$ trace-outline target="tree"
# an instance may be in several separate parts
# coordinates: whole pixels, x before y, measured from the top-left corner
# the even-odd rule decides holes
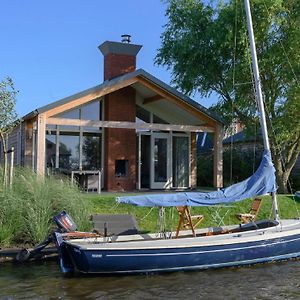
[[[184,92],[188,94],[198,92],[203,96],[208,96],[213,92],[219,94],[218,103],[212,109],[222,115],[229,125],[233,119],[238,118],[249,128],[251,124],[259,121],[253,91],[253,83],[251,71],[251,56],[248,44],[248,37],[245,14],[242,1],[232,0],[224,1],[217,6],[213,0],[207,5],[207,1],[195,0],[169,0],[166,14],[168,22],[162,35],[162,44],[156,57],[156,63],[165,66],[171,70],[173,83]],[[277,181],[281,192],[287,192],[287,184],[290,173],[300,152],[300,119],[298,113],[300,109],[300,2],[296,0],[252,0],[252,14],[260,72],[264,95],[271,150],[276,171]]]
[[[15,89],[14,84],[11,78],[8,77],[0,82],[0,139],[2,146],[2,150],[4,154],[3,182],[5,186],[7,185],[8,169],[7,155],[8,147],[7,143],[9,134],[12,130],[14,126],[17,119],[17,114],[15,110],[16,100],[16,96],[17,92]]]

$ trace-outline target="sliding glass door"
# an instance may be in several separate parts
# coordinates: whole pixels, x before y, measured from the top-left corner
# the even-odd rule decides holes
[[[173,145],[172,149],[173,149],[172,153],[173,159],[172,163],[173,169],[172,171],[173,175],[173,186],[176,187],[181,188],[185,188],[189,187],[189,137],[185,136],[173,136]]]
[[[155,189],[159,189],[170,188],[172,184],[171,171],[171,139],[169,133],[153,133],[151,137],[151,163],[152,161],[151,168],[151,188]]]
[[[139,183],[137,185],[139,189],[143,188],[158,189],[181,188],[190,188],[190,138],[188,134],[172,133],[153,132],[151,133],[143,133],[138,135],[137,142],[138,147],[137,151],[138,155],[137,165],[138,173],[137,179]]]

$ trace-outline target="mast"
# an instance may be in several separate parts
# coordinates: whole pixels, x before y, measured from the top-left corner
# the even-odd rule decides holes
[[[258,65],[256,49],[253,29],[251,12],[249,0],[244,0],[245,8],[247,19],[247,24],[249,36],[251,52],[252,56],[252,63],[254,75],[256,94],[259,110],[260,117],[260,121],[262,132],[264,147],[264,149],[270,152],[270,146],[268,136],[266,120],[264,105],[260,78]],[[272,193],[273,207],[273,212],[275,220],[279,221],[278,205],[276,193]]]

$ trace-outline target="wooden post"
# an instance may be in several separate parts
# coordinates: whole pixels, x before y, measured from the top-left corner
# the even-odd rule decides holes
[[[223,186],[223,157],[222,159],[223,146],[222,142],[223,138],[223,129],[221,125],[216,125],[215,129],[214,138],[214,186],[217,188],[222,188]]]
[[[8,183],[7,172],[7,164],[8,166],[7,157],[7,143],[8,145],[7,136],[5,134],[0,131],[1,139],[2,139],[2,143],[4,158],[4,168],[3,181],[3,185],[6,189]]]
[[[39,116],[38,114],[37,125],[37,142],[36,149],[37,147],[36,156],[36,168],[37,174],[43,178],[45,174],[45,151],[46,125],[46,119],[44,114],[40,114]]]
[[[73,186],[74,178],[74,171],[71,171],[71,183]]]
[[[10,165],[9,180],[9,185],[11,189],[12,187],[13,180],[13,176],[14,160],[14,147],[12,147],[10,151]]]
[[[101,194],[101,184],[102,178],[101,180],[102,175],[101,177],[102,173],[102,172],[100,169],[98,172],[98,194]]]

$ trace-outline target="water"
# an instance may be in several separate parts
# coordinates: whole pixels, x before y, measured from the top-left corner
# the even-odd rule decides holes
[[[77,275],[69,278],[62,275],[56,262],[47,262],[30,264],[23,266],[18,266],[10,264],[0,264],[0,300],[17,299],[185,299],[270,299],[300,299],[300,261],[292,261],[273,264],[259,265],[252,267],[193,272],[182,272],[158,275],[121,276],[117,277],[109,276],[103,277]]]

